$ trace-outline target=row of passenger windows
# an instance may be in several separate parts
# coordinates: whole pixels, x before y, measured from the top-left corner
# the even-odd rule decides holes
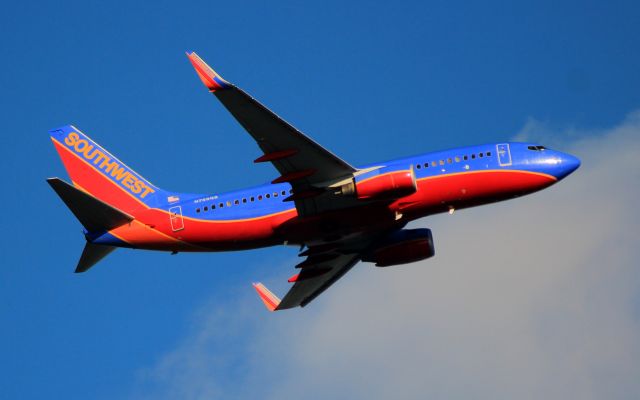
[[[476,157],[476,154],[466,155],[460,156],[456,156],[453,158],[447,158],[445,161],[444,159],[437,161],[431,161],[431,163],[427,162],[423,164],[416,164],[416,168],[418,169],[431,167],[435,167],[439,165],[442,166],[446,164],[450,164],[456,162],[466,161],[470,159],[473,160],[477,158],[490,157],[492,153],[489,151],[485,153],[481,151]]]
[[[245,203],[251,202],[260,201],[264,199],[276,198],[280,196],[287,196],[287,190],[283,190],[279,192],[268,193],[264,195],[252,196],[248,198],[236,199],[232,201],[221,202],[217,204],[212,204],[209,206],[205,206],[201,209],[202,208],[196,208],[196,213],[200,213],[202,211],[212,211],[218,208],[230,207],[233,205],[247,204]],[[292,195],[293,190],[289,190],[288,193]]]
[[[450,164],[454,162],[466,161],[470,159],[476,159],[476,154],[458,156],[452,158],[447,158],[446,160],[432,161],[431,163],[417,164],[416,169],[427,168],[430,166],[435,167],[439,165],[443,166],[445,163]],[[272,195],[268,193],[264,195],[259,195],[256,197],[252,196],[248,198],[237,199],[232,202],[231,201],[221,202],[217,205],[218,208],[231,207],[232,205],[240,205],[241,201],[244,205],[248,202],[260,201],[264,198],[269,199]],[[196,208],[196,212],[207,211],[216,209],[216,204],[212,204],[209,206],[204,206],[202,210],[200,208]],[[481,151],[477,156],[478,158],[489,157],[491,156],[491,152],[489,151],[485,153]],[[276,198],[280,195],[284,196],[288,193],[285,189],[280,192],[273,192],[273,197]],[[293,190],[289,190],[289,194],[291,194]]]

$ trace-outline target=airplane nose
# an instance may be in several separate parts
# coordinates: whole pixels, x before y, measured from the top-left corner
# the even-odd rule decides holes
[[[560,169],[558,179],[562,179],[570,174],[580,167],[581,163],[580,159],[570,154],[566,153],[561,153],[560,157],[560,166],[559,164]]]

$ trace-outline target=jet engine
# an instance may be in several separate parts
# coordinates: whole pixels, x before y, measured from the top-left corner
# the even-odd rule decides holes
[[[395,199],[415,193],[417,189],[415,174],[413,169],[403,170],[389,170],[392,168],[382,168],[366,174],[360,175],[355,178],[355,193],[359,199],[379,199],[388,198]]]
[[[372,262],[379,267],[383,267],[411,263],[432,257],[435,253],[433,238],[430,229],[414,229],[406,230],[402,229],[394,233],[379,243],[361,259],[366,262]]]

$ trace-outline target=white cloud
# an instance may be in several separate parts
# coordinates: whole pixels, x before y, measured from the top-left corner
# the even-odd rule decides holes
[[[428,398],[555,399],[636,398],[640,390],[640,276],[638,267],[640,215],[636,204],[640,195],[640,112],[633,113],[619,126],[577,139],[579,131],[571,130],[572,141],[559,146],[567,136],[531,119],[518,137],[556,146],[582,158],[582,167],[564,181],[545,191],[517,200],[417,221],[432,228],[436,243],[436,258],[410,265],[379,269],[362,264],[307,308],[268,315],[255,298],[241,300],[238,309],[198,314],[193,333],[145,374],[145,389],[152,389],[154,397],[181,398],[315,398],[420,399]]]

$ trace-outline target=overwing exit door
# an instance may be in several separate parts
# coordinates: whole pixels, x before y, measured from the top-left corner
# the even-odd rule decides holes
[[[512,161],[509,144],[497,144],[496,147],[497,152],[498,156],[498,161],[500,166],[508,166],[512,165]]]
[[[178,231],[184,229],[184,223],[181,208],[181,206],[176,206],[169,208],[169,210],[170,216],[169,214],[171,226],[173,231]]]

